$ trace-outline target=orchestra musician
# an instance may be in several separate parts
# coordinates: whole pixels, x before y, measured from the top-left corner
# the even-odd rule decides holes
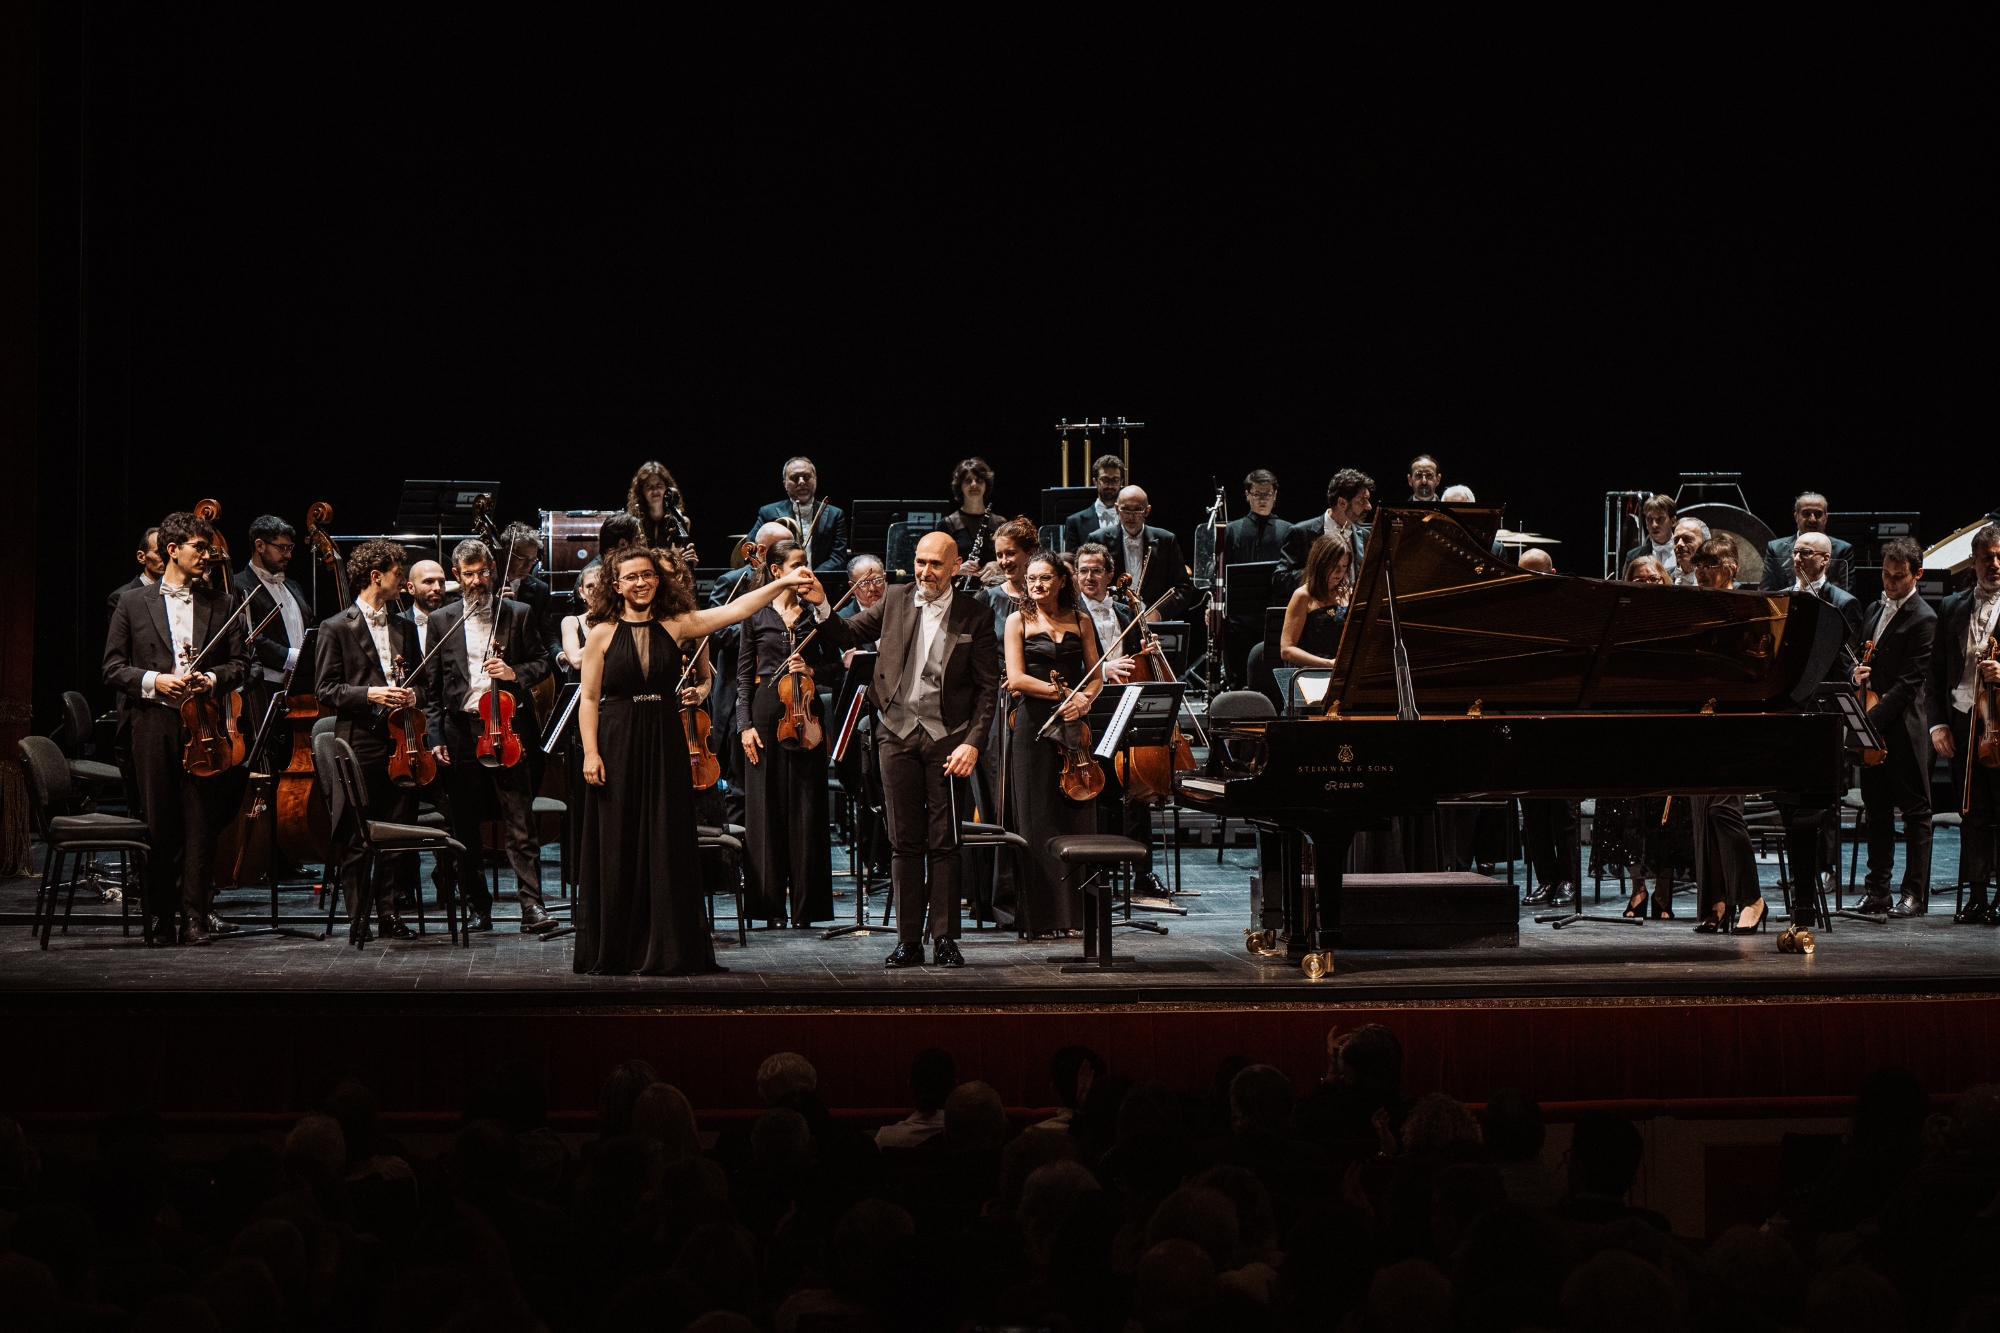
[[[827,773],[834,725],[823,716],[820,744],[808,748],[797,739],[782,742],[777,734],[785,709],[780,699],[780,683],[790,680],[816,704],[817,683],[810,669],[836,659],[837,653],[816,634],[801,656],[794,648],[830,610],[823,600],[810,607],[790,585],[743,621],[737,668],[736,721],[744,762],[746,894],[752,916],[802,927],[833,916]],[[767,555],[773,577],[808,568],[809,554],[801,544],[788,538],[774,543]]]
[[[118,601],[125,593],[141,587],[152,586],[158,582],[163,571],[164,561],[159,549],[158,524],[145,529],[134,553],[139,570],[132,578],[111,591],[106,602],[107,614],[115,612]]]
[[[1875,688],[1879,701],[1866,717],[1888,751],[1883,764],[1861,766],[1860,785],[1868,826],[1868,870],[1861,912],[1885,911],[1900,918],[1927,914],[1933,833],[1930,788],[1932,749],[1924,708],[1938,616],[1917,592],[1923,556],[1914,539],[1896,536],[1882,545],[1881,595],[1861,616],[1864,638],[1873,645],[1868,664],[1856,666],[1851,674],[1856,687]],[[1895,861],[1895,811],[1902,811],[1907,849],[1900,899],[1890,907],[1889,882]],[[1801,534],[1794,548],[1794,557],[1810,538],[1824,538],[1822,533]]]
[[[1406,475],[1411,500],[1426,503],[1438,500],[1441,487],[1441,468],[1435,459],[1427,454],[1419,454],[1408,463]]]
[[[1278,478],[1266,468],[1252,470],[1244,479],[1244,494],[1248,513],[1230,522],[1225,530],[1225,565],[1280,561],[1292,524],[1273,515],[1278,495]],[[1260,609],[1244,613],[1232,612],[1227,623],[1226,666],[1227,679],[1238,686],[1244,679],[1249,650],[1264,637],[1264,615]]]
[[[366,799],[364,810],[346,810],[339,826],[332,830],[331,859],[337,870],[352,943],[371,939],[367,910],[372,902],[381,938],[408,939],[414,936],[396,912],[397,881],[411,882],[413,876],[394,873],[403,856],[378,858],[367,894],[361,882],[364,847],[360,829],[361,820],[414,824],[418,793],[391,781],[388,764],[394,747],[389,724],[390,710],[415,707],[415,688],[391,684],[398,671],[414,672],[422,659],[415,625],[395,610],[405,584],[406,550],[395,542],[372,538],[357,545],[347,556],[348,579],[356,601],[320,625],[315,658],[314,692],[323,708],[335,716],[334,733],[353,749]]]
[[[2000,924],[2000,903],[1989,898],[2000,832],[2000,769],[1979,764],[1969,750],[1973,708],[1980,681],[1988,693],[2000,688],[2000,662],[1985,655],[1991,638],[2000,633],[2000,524],[1990,523],[1973,533],[1970,556],[1975,585],[1948,597],[1940,608],[1926,696],[1926,711],[1933,747],[1951,761],[1953,789],[1965,804],[1961,829],[1961,878],[1971,891],[1956,920],[1965,923]]]
[[[1624,565],[1629,570],[1632,561],[1643,556],[1658,561],[1671,581],[1675,568],[1675,554],[1672,541],[1678,506],[1673,498],[1663,493],[1655,493],[1641,504],[1641,516],[1644,532],[1642,541],[1624,554]]]
[[[1100,542],[1085,542],[1072,556],[1078,607],[1089,620],[1097,643],[1097,673],[1105,684],[1125,684],[1134,672],[1137,631],[1126,632],[1137,615],[1127,598],[1115,595],[1110,551]],[[1125,802],[1123,786],[1115,760],[1101,760],[1105,783],[1098,799],[1100,827],[1117,831],[1147,847],[1147,858],[1136,866],[1138,882],[1149,894],[1163,900],[1172,896],[1153,870],[1152,806],[1139,802]]]
[[[529,739],[538,732],[532,686],[552,669],[545,642],[536,634],[528,606],[496,596],[495,559],[482,541],[470,537],[455,546],[452,564],[464,598],[431,614],[425,634],[443,639],[418,687],[431,732],[445,738],[437,752],[440,763],[448,765],[451,821],[455,837],[468,849],[458,866],[458,876],[472,903],[472,929],[491,930],[492,901],[481,865],[481,816],[490,803],[497,806],[505,848],[516,877],[522,933],[554,928],[541,893],[539,847],[535,835],[531,770],[527,762],[488,768],[475,754],[481,731],[480,699],[493,689],[504,689],[514,697],[516,726]]]
[[[1667,567],[1675,585],[1690,587],[1699,586],[1694,563],[1696,552],[1701,545],[1711,539],[1711,532],[1704,521],[1690,516],[1676,519],[1671,538],[1673,560]]]
[[[1294,524],[1287,535],[1279,567],[1273,578],[1274,593],[1288,595],[1296,588],[1313,545],[1324,531],[1340,531],[1348,538],[1353,562],[1358,567],[1364,555],[1368,529],[1367,524],[1372,511],[1373,479],[1357,469],[1343,468],[1330,479],[1327,489],[1327,508],[1320,516]]]
[[[255,661],[244,690],[243,724],[253,735],[263,719],[273,694],[283,687],[287,672],[296,668],[307,630],[317,622],[302,587],[287,574],[296,544],[296,529],[279,517],[266,514],[255,519],[249,527],[253,554],[231,580],[236,593],[249,599],[246,630],[262,624],[275,605],[280,612],[250,644]],[[267,739],[267,749],[282,754],[289,746],[288,714],[281,709]],[[302,679],[296,692],[305,693]]]
[[[534,574],[541,557],[541,535],[539,529],[522,522],[514,522],[500,533],[501,549],[508,561],[502,596],[528,606],[538,635],[547,645],[552,656],[560,651],[560,615],[556,612],[551,589],[546,581]]]
[[[1066,934],[1075,928],[1074,893],[1062,863],[1047,852],[1047,841],[1059,835],[1097,833],[1097,809],[1094,799],[1072,800],[1060,787],[1065,753],[1057,739],[1038,739],[1052,713],[1060,713],[1072,749],[1082,743],[1075,727],[1102,688],[1097,637],[1078,607],[1071,571],[1060,554],[1039,551],[1027,560],[1024,578],[1026,603],[1006,620],[1004,688],[1018,701],[1010,706],[1012,733],[1009,749],[1008,778],[1015,828],[1028,841],[1028,875],[1016,886],[1016,909],[1032,939]],[[1074,690],[1051,683],[1054,672],[1060,674]]]
[[[1353,564],[1348,536],[1338,530],[1323,532],[1314,543],[1306,562],[1303,581],[1287,601],[1280,643],[1280,658],[1285,666],[1329,669],[1333,668],[1351,596],[1350,580]]]
[[[1829,579],[1828,572],[1833,557],[1830,539],[1822,532],[1807,532],[1799,535],[1790,547],[1790,561],[1795,576],[1790,590],[1809,593],[1832,605],[1845,620],[1847,641],[1850,647],[1859,650],[1865,609],[1856,597]]]
[[[133,590],[120,599],[112,617],[103,660],[103,681],[123,696],[129,719],[131,758],[148,832],[143,934],[149,946],[173,945],[178,912],[183,943],[202,946],[211,940],[210,890],[215,836],[222,814],[218,807],[222,777],[196,778],[182,764],[186,740],[179,706],[191,695],[208,694],[220,699],[243,684],[250,666],[246,627],[230,602],[201,589],[214,530],[211,523],[179,510],[163,518],[158,537],[165,557],[159,582]],[[187,662],[200,657],[199,669],[189,670]]]
[[[559,665],[574,673],[581,669],[587,630],[584,613],[580,610],[562,616],[559,623]],[[603,576],[603,565],[599,563],[587,567],[580,573],[575,591],[576,601],[587,606],[591,590]]]
[[[1754,848],[1743,816],[1744,799],[1740,794],[1720,797],[1689,796],[1698,900],[1697,920],[1692,930],[1698,933],[1749,933],[1762,925],[1767,912],[1758,876]],[[1726,532],[1704,539],[1681,565],[1691,569],[1702,589],[1728,591],[1734,588],[1739,568],[1736,540]],[[1728,909],[1733,903],[1738,913],[1734,923],[1728,919]],[[1677,525],[1676,544],[1678,548],[1681,530]]]
[[[1625,580],[1632,583],[1656,586],[1666,586],[1671,582],[1669,571],[1660,559],[1652,555],[1640,555],[1628,562],[1625,571]]]
[[[820,633],[840,649],[876,640],[879,654],[868,694],[878,714],[880,763],[892,850],[892,883],[898,902],[898,945],[885,964],[893,969],[924,964],[923,938],[931,938],[938,966],[963,966],[964,958],[957,944],[959,888],[958,821],[971,811],[961,811],[953,783],[972,774],[997,705],[1001,664],[989,606],[952,585],[960,555],[951,533],[933,532],[918,542],[914,558],[916,582],[891,588],[877,604],[849,618],[834,617],[823,623]],[[823,590],[803,589],[808,601],[824,597]]]
[[[1010,616],[1028,600],[1023,578],[1028,559],[1040,549],[1039,527],[1026,515],[1005,521],[994,530],[984,571],[991,582],[974,593],[990,607],[1001,675],[1005,677],[1005,627]],[[1003,759],[1004,709],[996,708],[986,743],[981,747],[978,767],[975,773],[976,805],[983,818],[991,822],[1007,803],[1001,797],[1008,780]],[[993,907],[996,894],[995,877],[980,870],[986,851],[967,852],[975,861],[970,892],[982,914]],[[1018,906],[1013,857],[1001,857],[997,869],[997,899]],[[1005,822],[1012,826],[1011,813]]]
[[[1175,620],[1194,606],[1193,586],[1173,532],[1144,522],[1152,510],[1145,490],[1129,484],[1118,493],[1117,507],[1118,523],[1096,531],[1090,539],[1109,549],[1116,573],[1129,574],[1152,620]]]
[[[434,559],[420,559],[408,568],[403,592],[408,605],[397,614],[411,625],[418,655],[405,664],[413,674],[430,649],[430,616],[447,603],[447,577],[443,566]],[[434,781],[414,789],[418,803],[427,802],[451,824],[450,771],[447,763],[441,758]],[[432,881],[439,903],[458,900],[458,866],[453,855],[434,855],[432,863]],[[415,889],[418,867],[414,859],[394,858],[398,914],[409,902]],[[426,710],[426,741],[434,755],[448,753],[446,736]]]
[[[1064,550],[1073,555],[1099,531],[1117,524],[1116,498],[1126,482],[1123,464],[1119,454],[1107,453],[1096,458],[1091,468],[1097,493],[1092,505],[1068,516],[1064,524]]]
[[[695,561],[690,528],[682,510],[683,499],[670,471],[657,461],[648,461],[640,466],[629,484],[625,512],[638,521],[639,530],[634,539],[641,537],[648,548],[673,550],[691,567]],[[600,531],[599,558],[627,542],[608,543]]]
[[[578,736],[583,752],[583,812],[573,968],[576,973],[685,975],[722,970],[716,965],[704,901],[704,878],[682,709],[686,696],[674,696],[691,646],[762,609],[778,595],[814,584],[802,565],[738,598],[725,608],[697,609],[691,575],[666,551],[636,547],[613,553],[592,597],[578,708]]]
[[[1767,545],[1763,575],[1759,586],[1764,590],[1782,590],[1787,586],[1786,577],[1792,571],[1791,552],[1797,540],[1809,532],[1827,536],[1831,558],[1825,575],[1842,590],[1851,590],[1852,544],[1826,534],[1829,512],[1827,499],[1817,492],[1807,491],[1795,498],[1793,514],[1796,528],[1796,535],[1776,539]]]
[[[976,577],[983,574],[985,566],[992,562],[994,534],[1005,520],[987,510],[995,473],[983,458],[975,456],[961,461],[953,471],[950,492],[957,508],[938,522],[934,530],[944,532],[953,537],[961,562],[956,574]]]
[[[745,825],[744,780],[740,731],[737,727],[737,685],[741,632],[735,620],[709,636],[708,654],[715,672],[715,686],[710,696],[712,740],[723,772],[723,804],[726,823]],[[745,545],[746,563],[720,576],[713,585],[709,600],[710,609],[720,608],[751,593],[764,585],[767,556],[779,541],[793,540],[793,531],[785,522],[766,522]]]
[[[808,457],[795,456],[785,461],[782,481],[788,498],[762,506],[747,531],[757,531],[770,521],[791,524],[794,536],[806,551],[809,564],[816,572],[834,572],[843,568],[849,557],[849,518],[842,509],[816,500],[817,480],[816,467]]]

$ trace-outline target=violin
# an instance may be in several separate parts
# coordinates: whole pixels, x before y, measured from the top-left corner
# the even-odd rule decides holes
[[[1880,703],[1878,692],[1864,684],[1857,687],[1857,699],[1864,713],[1871,711]],[[1862,748],[1861,757],[1864,766],[1879,766],[1887,760],[1887,750],[1883,748]],[[1876,642],[1872,639],[1865,642],[1860,664],[1864,666],[1869,665]]]
[[[1985,684],[1983,676],[1975,672],[1975,692],[1972,729],[1972,751],[1979,765],[1989,768],[2000,768],[2000,701],[1994,688]],[[1980,661],[1992,660],[2000,651],[2000,642],[1990,635]]]
[[[523,754],[523,746],[512,725],[517,703],[511,692],[504,688],[504,682],[489,677],[489,687],[478,703],[481,729],[475,753],[480,763],[489,768],[512,767],[519,763]],[[502,657],[503,648],[498,635],[498,618],[499,600],[496,589],[490,600],[494,626],[494,638],[488,650],[488,657]]]
[[[216,777],[242,762],[245,756],[245,743],[236,724],[241,714],[241,696],[233,691],[221,700],[211,691],[190,693],[178,706],[186,739],[183,756],[184,770],[199,778]],[[197,660],[189,647],[183,646],[181,656],[182,671],[190,673],[196,669]]]
[[[1091,754],[1091,735],[1087,723],[1080,717],[1074,724],[1077,740],[1073,745],[1070,741],[1070,724],[1059,724],[1051,735],[1062,751],[1062,766],[1060,776],[1060,788],[1064,796],[1073,801],[1093,800],[1102,792],[1105,782],[1103,771]],[[1070,694],[1070,686],[1060,672],[1051,670],[1049,682],[1058,692],[1058,704]]]
[[[824,739],[824,732],[817,711],[816,679],[811,669],[783,674],[776,685],[781,709],[775,736],[780,743],[791,742],[797,749],[817,749]],[[789,656],[798,653],[800,647],[793,641]],[[788,641],[796,638],[788,629]]]
[[[721,771],[719,759],[709,746],[712,728],[709,712],[698,704],[683,704],[684,725],[694,789],[700,791],[713,788],[719,780]]]
[[[1176,725],[1165,745],[1130,748],[1129,777],[1124,751],[1117,756],[1120,780],[1126,782],[1133,797],[1141,801],[1163,800],[1172,794],[1174,773],[1195,769],[1191,746]],[[1145,609],[1132,585],[1129,572],[1118,576],[1115,591],[1132,608],[1143,644],[1134,655],[1133,682],[1159,681],[1170,682],[1176,680],[1157,638],[1146,628]]]
[[[437,762],[427,743],[426,721],[415,704],[390,710],[388,721],[393,747],[388,764],[388,772],[394,784],[406,788],[431,785],[437,778]],[[394,659],[390,684],[397,688],[404,688],[406,679],[404,659],[399,653]]]

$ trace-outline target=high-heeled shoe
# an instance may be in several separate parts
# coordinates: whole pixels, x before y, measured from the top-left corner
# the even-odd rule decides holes
[[[1731,928],[1731,934],[1752,934],[1763,930],[1768,917],[1768,903],[1760,897],[1756,902],[1740,910],[1737,923]],[[1754,910],[1756,914],[1755,920],[1746,926],[1742,918]]]
[[[1676,919],[1672,908],[1672,891],[1668,888],[1656,888],[1653,892],[1648,907],[1648,918],[1653,919]]]
[[[1712,934],[1725,933],[1728,928],[1724,918],[1719,915],[1710,915],[1704,917],[1691,928],[1695,933]]]
[[[1649,901],[1648,891],[1643,885],[1635,889],[1622,914],[1626,919],[1642,919],[1647,915],[1646,911]]]

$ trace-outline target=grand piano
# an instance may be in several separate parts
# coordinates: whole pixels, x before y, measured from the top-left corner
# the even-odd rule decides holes
[[[1354,834],[1455,801],[1502,798],[1765,794],[1782,810],[1799,917],[1819,914],[1819,829],[1848,784],[1848,724],[1838,712],[1819,711],[1814,699],[1842,645],[1844,626],[1832,608],[1810,596],[1639,585],[1525,572],[1492,553],[1491,512],[1437,505],[1379,508],[1327,690],[1313,717],[1211,723],[1207,769],[1180,779],[1182,803],[1303,836],[1314,848],[1311,888],[1295,855],[1267,867],[1266,903],[1282,902],[1284,954],[1312,971],[1328,966],[1341,938],[1341,874]]]

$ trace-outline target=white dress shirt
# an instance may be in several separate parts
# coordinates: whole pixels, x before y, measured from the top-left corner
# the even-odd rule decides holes
[[[1974,701],[1979,657],[1983,652],[1988,637],[1994,633],[1996,619],[2000,619],[2000,587],[1990,591],[1976,584],[1972,610],[1969,619],[1961,678],[1953,690],[1951,700],[1954,710],[1970,713]]]
[[[469,684],[464,706],[464,712],[477,714],[480,699],[491,687],[493,682],[482,665],[488,655],[492,639],[494,601],[489,600],[475,612],[468,603],[465,613],[465,644],[468,660]]]
[[[1675,557],[1671,541],[1665,544],[1651,544],[1650,548],[1653,558],[1660,562],[1665,570],[1671,575],[1676,569]]]
[[[1125,653],[1125,646],[1119,639],[1120,629],[1113,604],[1109,597],[1101,601],[1095,601],[1085,596],[1079,598],[1095,626],[1098,637],[1100,654],[1103,660],[1100,664],[1100,672],[1106,671],[1111,656]]]
[[[1795,583],[1790,591],[1803,591],[1825,600],[1826,575],[1822,574],[1822,576],[1809,585],[1799,582],[1795,575]]]
[[[1097,529],[1118,525],[1119,520],[1118,514],[1115,503],[1107,504],[1101,498],[1094,501],[1094,508],[1097,518]]]
[[[193,592],[190,585],[183,583],[162,585],[163,600],[168,618],[172,650],[178,671],[193,651]],[[146,672],[142,679],[142,698],[157,699],[156,683],[159,672]]]
[[[935,692],[924,676],[924,664],[928,662],[938,634],[943,631],[951,601],[951,590],[948,585],[940,596],[927,600],[920,592],[916,599],[916,608],[920,617],[917,629],[914,662],[915,674],[910,683],[909,701],[913,709],[919,700]]]
[[[1143,528],[1137,537],[1127,533],[1122,534],[1125,564],[1124,569],[1132,578],[1135,588],[1140,581],[1145,561],[1145,550],[1144,533]]]
[[[1913,584],[1911,590],[1900,598],[1892,599],[1885,598],[1874,629],[1870,637],[1879,643],[1885,634],[1895,616],[1916,593],[1916,589]]]
[[[253,560],[249,564],[250,569],[275,602],[286,629],[290,647],[284,667],[276,670],[262,666],[258,669],[265,680],[283,681],[284,672],[295,668],[301,649],[305,630],[302,612],[287,586],[285,574],[272,574]]]
[[[369,629],[374,642],[385,683],[394,680],[394,655],[389,632],[389,619],[391,614],[387,608],[373,609],[365,602],[357,601],[356,605]]]

